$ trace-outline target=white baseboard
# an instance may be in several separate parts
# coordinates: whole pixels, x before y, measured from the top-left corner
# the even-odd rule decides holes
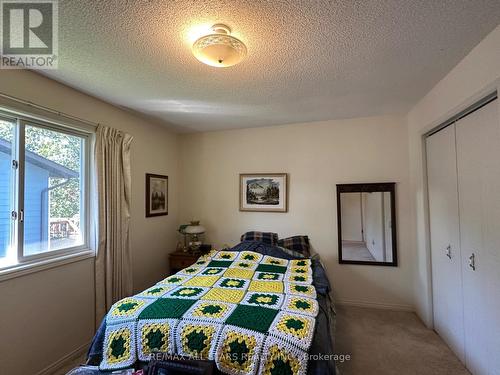
[[[87,342],[61,358],[55,362],[46,367],[36,374],[39,375],[51,375],[57,372],[58,370],[63,368],[63,367],[83,354],[87,351],[90,345],[90,342]]]
[[[351,306],[367,308],[385,309],[387,310],[400,311],[415,312],[415,308],[411,305],[395,304],[386,303],[370,302],[365,301],[347,300],[339,300],[335,299],[335,304],[341,306]]]

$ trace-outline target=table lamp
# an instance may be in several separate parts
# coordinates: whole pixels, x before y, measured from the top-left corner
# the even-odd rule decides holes
[[[199,237],[201,234],[205,233],[205,229],[204,227],[200,225],[200,221],[191,221],[189,225],[184,229],[184,233],[188,235],[189,237],[189,242],[188,246],[191,251],[198,251],[202,243],[202,242]]]

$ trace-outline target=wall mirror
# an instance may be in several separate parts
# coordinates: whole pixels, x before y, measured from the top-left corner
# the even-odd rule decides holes
[[[397,248],[395,194],[395,183],[365,183],[361,184],[337,184],[337,210],[338,232],[339,263],[346,264],[358,264],[392,266],[397,266]]]

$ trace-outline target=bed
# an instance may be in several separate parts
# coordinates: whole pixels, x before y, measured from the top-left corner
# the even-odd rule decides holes
[[[329,281],[318,257],[305,258],[277,246],[273,246],[257,241],[243,241],[233,248],[209,253],[199,258],[197,262],[138,294],[124,299],[114,304],[103,321],[94,338],[88,353],[88,364],[98,366],[101,373],[127,368],[147,368],[147,363],[154,353],[161,352],[193,359],[214,361],[217,373],[238,374],[335,374],[334,343],[335,314]]]

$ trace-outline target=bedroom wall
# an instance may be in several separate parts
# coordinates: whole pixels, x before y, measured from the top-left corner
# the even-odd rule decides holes
[[[407,131],[404,119],[400,117],[376,117],[249,129],[191,134],[181,136],[181,218],[185,221],[196,218],[207,228],[207,240],[217,246],[237,243],[241,234],[249,230],[264,230],[277,232],[282,237],[297,234],[308,234],[315,251],[321,255],[333,284],[338,302],[372,306],[412,309],[412,261],[409,230],[408,193],[408,170]],[[338,265],[337,257],[336,183],[393,181],[397,182],[398,230],[400,264],[398,268],[371,266]],[[289,213],[269,213],[239,212],[239,173],[289,172]]]
[[[167,253],[173,251],[177,240],[178,206],[176,197],[178,193],[178,153],[177,136],[164,128],[151,123],[130,113],[29,71],[1,70],[0,75],[0,92],[20,98],[85,119],[121,129],[133,135],[134,139],[131,152],[132,184],[131,219],[131,245],[133,257],[133,281],[135,290],[141,290],[167,275]],[[0,373],[34,374],[81,347],[86,349],[94,333],[94,285],[93,258],[0,282],[0,295],[3,301],[0,305],[1,336],[0,345]],[[145,172],[169,175],[169,215],[146,219],[144,211]]]
[[[371,194],[363,193],[364,200],[363,211],[366,216],[364,221],[365,225],[365,239],[368,250],[377,261],[383,261],[384,253],[384,249],[383,238],[384,232],[382,212],[382,193],[373,193]]]
[[[342,239],[349,241],[363,241],[362,231],[361,200],[361,193],[343,193],[341,197],[342,215],[341,219],[342,223]]]
[[[411,215],[413,219],[412,226],[413,237],[410,243],[414,244],[415,264],[414,294],[417,313],[428,326],[432,326],[432,308],[431,269],[427,230],[426,207],[426,190],[424,152],[422,135],[491,92],[499,88],[500,72],[500,25],[482,41],[426,95],[419,102],[408,114],[410,173]]]

